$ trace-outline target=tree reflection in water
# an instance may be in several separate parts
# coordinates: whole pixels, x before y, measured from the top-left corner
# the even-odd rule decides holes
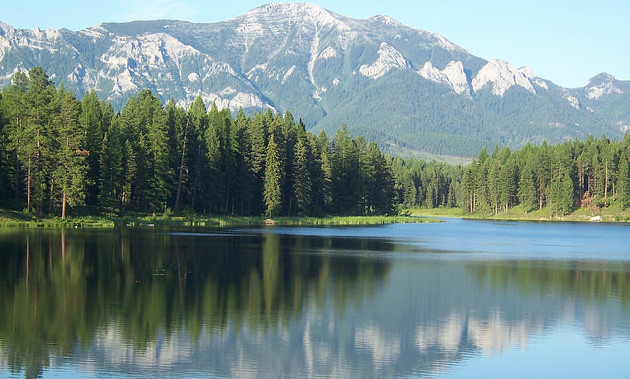
[[[51,230],[5,230],[0,232],[0,369],[32,377],[40,376],[48,369],[70,362],[86,371],[97,370],[104,376],[157,372],[164,376],[190,375],[246,376],[337,376],[369,377],[434,374],[476,352],[495,352],[527,344],[528,339],[573,312],[593,339],[602,340],[627,317],[630,293],[629,266],[627,261],[611,262],[496,261],[482,262],[458,262],[415,259],[425,254],[383,237],[332,237],[240,231],[209,233],[172,233],[153,230],[118,229],[113,231]]]
[[[184,331],[193,343],[205,333],[218,336],[230,328],[261,332],[284,328],[299,317],[311,295],[321,307],[331,300],[340,311],[347,301],[360,302],[387,275],[388,263],[381,260],[344,259],[340,261],[328,256],[291,253],[297,250],[306,251],[341,246],[346,249],[365,250],[368,244],[381,250],[391,249],[386,242],[363,241],[337,240],[330,238],[284,237],[273,234],[187,235],[121,229],[114,231],[87,232],[71,230],[4,231],[0,237],[0,347],[5,365],[13,372],[24,371],[26,377],[36,377],[57,358],[73,356],[77,349],[87,351],[101,337],[104,330],[139,352],[148,351],[160,339],[173,340],[175,335]],[[111,327],[118,329],[112,334]]]

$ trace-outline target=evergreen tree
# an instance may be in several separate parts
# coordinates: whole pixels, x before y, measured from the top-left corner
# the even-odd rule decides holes
[[[52,121],[52,138],[50,142],[56,147],[51,158],[55,168],[52,174],[51,187],[56,189],[52,193],[59,193],[61,198],[61,218],[65,220],[67,213],[67,204],[74,206],[84,203],[86,194],[85,188],[88,169],[87,157],[90,153],[86,149],[86,134],[79,122],[80,104],[73,94],[62,89],[58,92],[56,100],[59,111]]]
[[[536,186],[536,182],[533,171],[530,164],[526,164],[523,169],[520,176],[518,183],[518,194],[521,205],[522,204],[525,206],[526,210],[530,210],[534,208],[537,203]]]
[[[305,137],[298,139],[295,149],[292,168],[293,176],[292,185],[295,196],[298,215],[305,216],[312,214],[312,187],[311,174],[309,168],[309,162],[312,158],[311,157],[310,147]]]
[[[209,196],[210,188],[210,182],[212,177],[208,158],[208,149],[206,135],[208,128],[208,117],[206,107],[200,96],[198,96],[191,105],[188,112],[189,121],[188,136],[187,140],[190,152],[187,166],[190,177],[188,185],[184,188],[188,195],[187,197],[193,210],[205,209],[206,200]]]
[[[282,194],[282,190],[284,173],[282,170],[283,165],[275,139],[275,135],[273,133],[269,140],[266,153],[266,158],[264,182],[264,192],[263,196],[266,208],[266,215],[269,217],[278,216],[282,208],[283,201]]]
[[[564,215],[570,213],[573,208],[574,185],[568,173],[564,173],[560,178],[554,178],[551,184],[550,197],[553,213],[559,215]]]
[[[113,121],[108,130],[104,135],[100,151],[101,151],[99,166],[99,176],[98,185],[99,189],[98,200],[100,206],[108,211],[120,210],[123,192],[124,175],[123,156],[123,145],[121,141],[120,129],[117,121]]]
[[[24,176],[23,163],[29,159],[23,155],[29,150],[22,143],[26,117],[27,119],[26,93],[29,84],[29,80],[25,73],[18,72],[13,76],[11,86],[3,92],[2,100],[3,116],[6,119],[3,131],[3,138],[6,138],[7,158],[7,164],[6,168],[10,187],[13,191],[16,200],[23,195]]]
[[[252,179],[253,194],[252,199],[252,213],[259,214],[263,213],[265,208],[263,198],[264,177],[266,160],[266,153],[269,135],[268,132],[268,125],[265,117],[259,112],[254,115],[249,127],[250,143],[251,143],[250,152],[250,167]]]
[[[517,167],[514,159],[509,158],[501,168],[499,176],[499,193],[500,201],[503,207],[504,211],[508,211],[509,207],[515,203],[517,198],[518,182]]]
[[[332,208],[339,214],[346,215],[358,214],[360,202],[360,175],[359,150],[355,142],[350,137],[347,127],[344,124],[336,133],[333,139],[331,153],[331,192],[333,196]]]
[[[86,149],[89,153],[86,158],[88,166],[87,178],[88,182],[86,188],[87,193],[86,200],[88,204],[95,204],[97,200],[97,188],[99,181],[99,168],[101,157],[101,150],[104,136],[111,121],[106,119],[106,115],[104,111],[105,107],[102,101],[98,97],[93,89],[85,95],[81,102],[81,111],[79,116],[79,120],[81,127],[86,133]]]
[[[36,210],[41,213],[46,196],[48,184],[47,179],[50,170],[49,159],[51,153],[49,149],[50,118],[54,113],[53,108],[53,101],[56,91],[54,85],[49,79],[46,73],[39,67],[35,67],[29,73],[29,80],[24,99],[25,116],[20,128],[16,130],[14,144],[17,149],[17,154],[26,172],[27,210],[34,204]]]

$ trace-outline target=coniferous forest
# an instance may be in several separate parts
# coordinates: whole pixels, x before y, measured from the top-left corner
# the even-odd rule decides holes
[[[235,117],[226,109],[220,110],[213,104],[208,108],[198,97],[187,111],[170,101],[165,105],[147,89],[126,101],[119,114],[92,91],[80,101],[63,88],[57,88],[41,68],[33,68],[29,74],[16,73],[10,86],[1,93],[1,134],[0,189],[4,201],[40,213],[57,214],[64,218],[68,212],[82,205],[108,215],[127,211],[176,214],[183,211],[214,214],[283,216],[354,215],[386,215],[395,213],[394,182],[390,160],[381,153],[374,142],[368,143],[362,138],[352,139],[344,126],[330,139],[324,132],[317,136],[306,131],[303,123],[294,119],[290,112],[280,115],[269,111],[248,116],[240,109]]]
[[[385,157],[374,142],[368,142],[362,137],[352,138],[344,125],[330,138],[322,131],[318,136],[306,131],[306,126],[288,111],[283,115],[266,111],[247,115],[243,110],[233,113],[197,98],[187,110],[170,101],[165,104],[147,89],[127,101],[119,112],[91,91],[79,101],[71,92],[55,85],[41,68],[33,68],[29,74],[15,73],[11,86],[0,92],[0,190],[3,206],[61,216],[78,211],[115,215],[130,211],[157,214],[195,213],[199,214],[257,216],[392,215],[402,208],[460,207],[471,213],[486,215],[497,214],[520,204],[526,211],[547,208],[554,215],[567,214],[582,206],[594,210],[616,201],[622,210],[630,205],[630,135],[619,141],[590,137],[584,141],[569,141],[556,145],[528,145],[516,151],[497,146],[491,154],[484,150],[467,166]]]

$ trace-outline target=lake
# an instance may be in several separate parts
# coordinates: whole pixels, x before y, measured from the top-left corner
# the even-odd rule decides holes
[[[630,371],[630,224],[501,222],[446,219],[444,223],[351,227],[275,227],[236,229],[159,230],[155,228],[126,228],[110,230],[50,230],[0,229],[0,377],[74,377],[78,378],[155,377],[277,378],[328,377],[348,378],[395,377],[465,378],[626,377]]]

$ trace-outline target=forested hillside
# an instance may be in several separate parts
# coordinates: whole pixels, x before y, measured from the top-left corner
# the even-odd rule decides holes
[[[622,141],[613,141],[604,136],[598,139],[590,136],[584,141],[569,141],[555,145],[530,145],[513,152],[509,148],[496,146],[491,154],[485,149],[465,168],[435,162],[407,161],[397,158],[392,163],[397,185],[397,198],[407,207],[464,207],[469,214],[476,213],[482,215],[498,214],[518,205],[526,212],[538,209],[549,209],[550,215],[564,215],[582,207],[587,208],[595,215],[615,201],[622,211],[630,206],[630,179],[629,175],[630,137],[628,132]]]
[[[344,126],[330,140],[324,132],[317,136],[305,131],[305,126],[288,112],[283,116],[269,111],[248,116],[240,109],[234,118],[229,109],[219,110],[213,103],[208,110],[201,98],[197,98],[187,111],[171,100],[164,106],[157,96],[146,90],[129,99],[118,114],[92,92],[80,101],[62,87],[57,88],[42,68],[34,68],[29,75],[15,73],[12,85],[1,93],[0,190],[5,203],[21,206],[27,211],[66,215],[66,206],[86,205],[109,215],[131,210],[154,213],[177,213],[184,209],[199,213],[243,215],[312,215],[335,214],[345,215],[394,214],[394,184],[390,161],[380,152],[375,143],[368,143],[361,137],[353,140]]]

